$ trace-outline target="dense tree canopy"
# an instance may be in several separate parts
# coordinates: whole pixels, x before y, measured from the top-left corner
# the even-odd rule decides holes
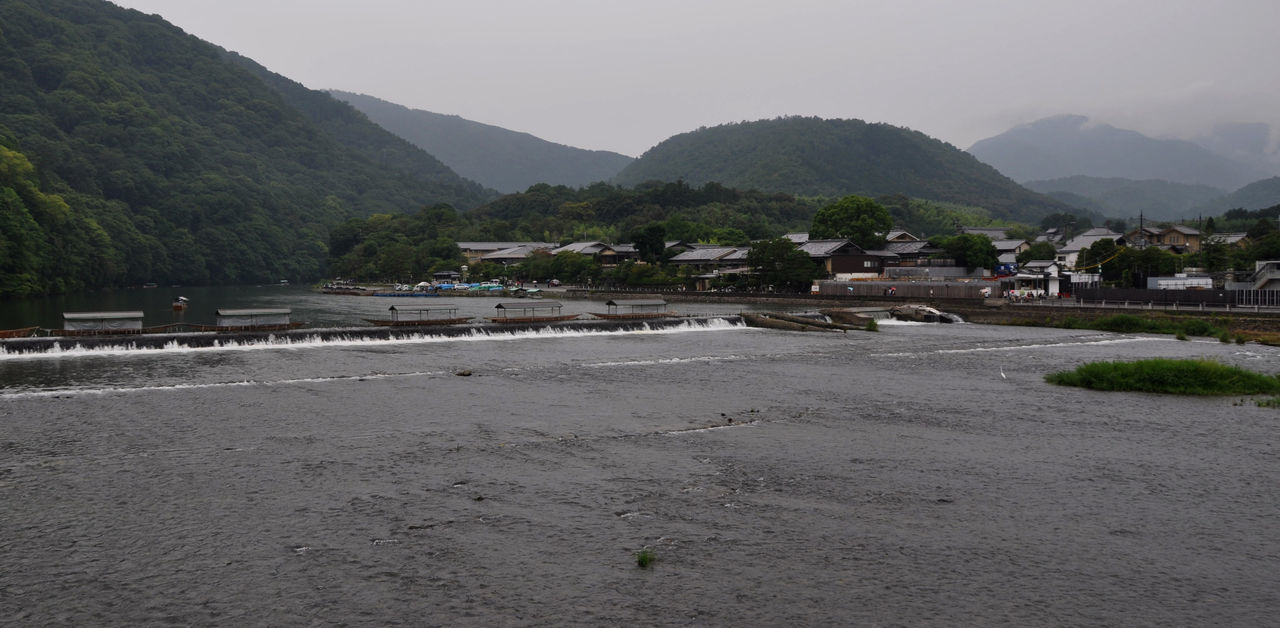
[[[806,290],[817,275],[817,266],[807,254],[799,250],[793,242],[785,237],[754,243],[747,257],[747,264],[757,271],[761,288],[780,291],[797,292]]]
[[[1095,242],[1088,248],[1081,251],[1077,256],[1077,261],[1074,270],[1081,272],[1101,274],[1103,280],[1112,282],[1120,280],[1122,271],[1121,263],[1116,260],[1120,247],[1116,245],[1115,241],[1108,238],[1102,238]]]
[[[886,209],[874,200],[854,195],[850,195],[823,207],[815,214],[810,233],[811,239],[840,238],[847,238],[864,249],[872,250],[882,248],[885,242],[885,234],[893,227],[893,219]]]
[[[1061,212],[1046,216],[1039,222],[1042,230],[1058,229],[1064,241],[1070,239],[1094,227],[1093,223],[1088,217],[1068,212]]]
[[[1033,260],[1052,260],[1056,259],[1056,249],[1052,244],[1042,241],[1033,243],[1024,251],[1017,254],[1016,259],[1017,263],[1024,264]]]
[[[237,283],[320,277],[327,262],[327,229],[350,216],[402,212],[438,200],[469,207],[483,202],[485,191],[461,179],[421,151],[377,128],[345,105],[266,72],[260,77],[223,51],[186,34],[158,18],[95,0],[13,0],[0,3],[0,145],[8,151],[1,159],[31,167],[5,185],[21,200],[24,219],[13,196],[6,195],[7,221],[23,227],[20,238],[28,243],[0,279],[9,294],[29,294],[153,281],[169,283]],[[65,211],[49,213],[36,207],[43,203],[61,203]],[[28,192],[14,180],[34,181],[41,197]],[[40,240],[58,252],[51,258],[41,252]],[[47,257],[35,276],[32,264]]]
[[[106,280],[121,267],[122,261],[103,228],[82,209],[71,206],[62,197],[42,191],[34,167],[23,154],[0,145],[0,297],[21,297],[83,288]]]
[[[659,261],[665,251],[665,227],[660,223],[651,223],[643,228],[633,231],[630,239],[641,259],[651,263]]]
[[[949,237],[939,237],[930,239],[930,243],[944,251],[954,261],[957,266],[963,266],[971,271],[976,268],[993,269],[998,261],[997,251],[988,236],[977,234],[960,234]]]
[[[561,242],[588,240],[628,241],[639,231],[660,223],[664,238],[697,242],[741,241],[771,237],[807,226],[820,201],[777,194],[732,190],[715,183],[708,183],[697,189],[678,181],[642,185],[631,189],[599,183],[582,188],[541,184],[533,186],[523,193],[506,195],[467,214],[472,227],[467,238],[479,240],[523,240]]]

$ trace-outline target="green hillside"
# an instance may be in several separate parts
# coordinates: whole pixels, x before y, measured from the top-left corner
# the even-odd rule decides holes
[[[1242,208],[1248,210],[1254,210],[1267,208],[1280,204],[1280,177],[1273,177],[1254,182],[1220,198],[1214,199],[1203,204],[1201,208],[1207,212]]]
[[[827,120],[816,118],[789,117],[704,128],[670,138],[644,154],[615,177],[616,184],[634,185],[651,180],[684,180],[695,186],[712,180],[733,188],[832,197],[853,194],[868,196],[899,195],[986,208],[996,218],[1036,223],[1045,215],[1068,210],[1064,204],[1026,190],[968,154],[948,144],[909,129],[854,120]]]
[[[581,149],[553,143],[528,134],[467,120],[460,117],[412,109],[365,95],[329,90],[331,95],[350,104],[379,125],[437,157],[461,175],[504,193],[521,192],[538,183],[579,187],[610,179],[634,159],[614,152]]]
[[[280,95],[286,104],[300,112],[319,128],[343,146],[374,163],[397,170],[434,185],[439,201],[465,208],[475,206],[479,201],[497,197],[493,190],[487,190],[478,182],[462,176],[431,153],[386,129],[349,104],[330,96],[327,92],[312,90],[281,75],[272,72],[252,60],[232,52],[224,52],[224,57],[250,71]]]
[[[389,134],[369,135],[374,126],[339,102],[327,107],[280,78],[269,84],[215,46],[196,39],[160,19],[97,0],[5,0],[0,3],[0,145],[4,146],[0,190],[6,224],[23,224],[21,237],[7,227],[0,235],[0,297],[154,281],[168,283],[232,283],[319,277],[327,259],[328,228],[352,216],[409,211],[435,202],[470,208],[486,200],[486,192]],[[371,159],[390,147],[399,152],[393,159]]]

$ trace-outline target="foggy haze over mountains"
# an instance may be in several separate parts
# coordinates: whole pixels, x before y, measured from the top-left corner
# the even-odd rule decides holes
[[[443,113],[531,134],[554,143],[637,156],[668,137],[704,126],[793,115],[865,120],[909,127],[963,148],[1022,124],[1069,112],[1156,138],[1194,140],[1227,154],[1273,154],[1280,137],[1280,105],[1273,62],[1280,54],[1273,26],[1280,22],[1280,3],[1264,0],[1205,3],[1192,0],[1156,0],[1011,3],[993,0],[841,3],[805,0],[790,3],[684,2],[664,0],[632,5],[583,1],[428,3],[405,0],[376,0],[365,3],[301,0],[252,1],[118,0],[120,5],[159,15],[192,34],[253,59],[312,88],[364,93],[413,109]],[[1270,125],[1263,143],[1258,128],[1259,123]]]
[[[1138,180],[1153,179],[1234,190],[1251,182],[1277,174],[1276,154],[1268,152],[1269,127],[1265,123],[1221,125],[1210,135],[1197,142],[1175,139],[1154,139],[1132,130],[1121,129],[1080,116],[1064,115],[1047,118],[1013,128],[999,135],[976,142],[968,151],[1014,180],[1022,182],[1074,176],[1119,177]]]

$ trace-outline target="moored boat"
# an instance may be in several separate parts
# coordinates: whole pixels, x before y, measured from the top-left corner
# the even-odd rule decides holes
[[[606,301],[609,312],[605,313],[589,312],[593,316],[608,320],[629,320],[663,318],[676,315],[676,313],[669,310],[667,302],[661,299],[618,299]]]
[[[63,329],[50,330],[50,335],[57,336],[85,336],[108,335],[139,334],[143,333],[143,311],[106,311],[102,312],[63,312],[64,321]]]
[[[286,308],[275,308],[271,309],[217,309],[215,325],[193,325],[196,331],[230,332],[251,331],[279,331],[295,329],[304,326],[304,322],[294,322],[290,320],[291,310]]]
[[[0,330],[0,338],[20,338],[34,336],[38,332],[39,328],[38,326],[32,326],[30,327],[6,330]]]
[[[457,316],[457,307],[445,303],[429,306],[394,305],[389,308],[391,319],[362,319],[377,326],[401,327],[463,324],[470,321],[473,317],[466,316],[462,317]]]
[[[564,321],[576,319],[578,314],[562,314],[562,304],[556,301],[537,300],[531,301],[503,302],[496,304],[495,308],[498,312],[498,316],[486,317],[489,321],[497,323],[534,323]]]

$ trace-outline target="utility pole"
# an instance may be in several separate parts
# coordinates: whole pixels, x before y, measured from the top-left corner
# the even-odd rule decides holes
[[[1144,213],[1140,210],[1139,229],[1138,231],[1139,235],[1140,247],[1138,248],[1144,249],[1146,248],[1147,240],[1145,229]]]

